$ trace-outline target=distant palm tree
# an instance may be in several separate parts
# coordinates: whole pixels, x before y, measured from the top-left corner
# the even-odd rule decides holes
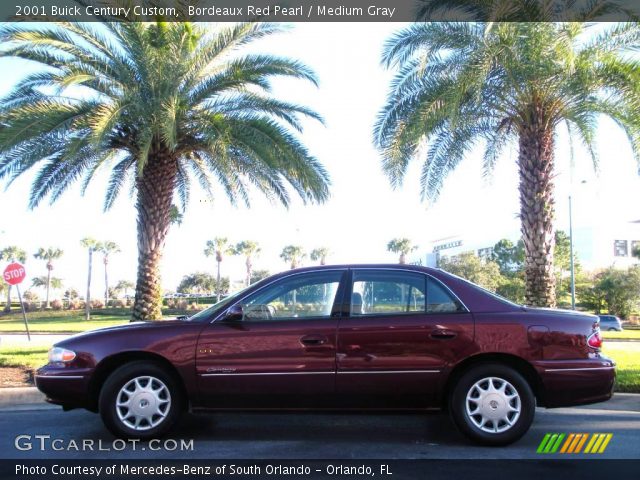
[[[179,226],[182,225],[183,219],[184,219],[184,215],[176,205],[171,205],[170,210],[169,217],[170,225],[175,225]]]
[[[505,22],[547,22],[570,21],[591,21],[606,20],[612,16],[616,18],[625,18],[633,16],[633,12],[629,7],[629,2],[625,0],[605,0],[576,2],[571,0],[434,0],[420,0],[416,14],[416,21],[440,21],[458,16],[464,21]]]
[[[88,255],[88,269],[87,284],[85,300],[85,319],[87,322],[90,318],[91,302],[91,289],[92,269],[93,253],[100,250],[101,243],[92,238],[88,237],[81,240],[81,245],[87,249]]]
[[[260,251],[260,247],[256,242],[250,241],[241,241],[235,245],[232,249],[233,254],[243,256],[245,257],[246,275],[245,282],[248,287],[251,283],[251,279],[253,266],[253,259]]]
[[[135,283],[130,281],[125,280],[121,280],[116,284],[115,288],[116,292],[123,293],[124,293],[125,297],[129,296],[128,295],[128,291],[135,288]]]
[[[98,251],[103,254],[104,275],[105,289],[104,295],[105,299],[105,307],[108,306],[109,298],[109,290],[108,271],[108,267],[110,256],[115,253],[119,253],[121,251],[119,247],[115,242],[111,241],[105,241],[100,243],[98,247]]]
[[[8,246],[1,250],[0,251],[0,260],[6,261],[10,263],[15,262],[25,263],[27,258],[27,253],[23,250],[16,246]],[[3,311],[10,312],[11,308],[11,290],[12,286],[7,284],[7,301]]]
[[[600,25],[590,37],[584,35],[592,29],[583,23],[415,23],[395,34],[386,44],[382,62],[398,69],[385,105],[377,120],[374,134],[376,143],[383,156],[383,167],[393,186],[401,185],[410,162],[417,157],[424,159],[420,179],[423,198],[435,201],[446,177],[479,141],[485,142],[484,172],[489,175],[505,146],[517,141],[521,226],[525,249],[526,300],[531,305],[555,307],[554,242],[554,151],[557,129],[563,126],[587,146],[593,160],[597,162],[594,146],[598,117],[604,115],[614,120],[626,133],[636,158],[640,158],[640,62],[628,52],[640,46],[640,24],[620,24]]]
[[[406,255],[411,252],[417,249],[417,246],[413,246],[411,240],[404,238],[395,238],[388,242],[387,246],[387,250],[393,253],[399,254],[399,264],[406,264]]]
[[[63,254],[62,249],[49,247],[50,248],[41,248],[34,254],[34,258],[41,260],[46,261],[47,274],[46,278],[50,279],[46,283],[46,293],[45,308],[50,308],[50,300],[49,298],[51,273],[53,269],[53,261],[59,259]]]
[[[327,171],[308,151],[294,132],[302,130],[302,118],[321,119],[312,109],[274,98],[269,87],[273,78],[293,78],[318,83],[313,72],[301,62],[272,55],[242,52],[243,47],[255,48],[256,41],[281,30],[277,24],[263,23],[205,24],[157,21],[91,24],[75,23],[48,24],[4,23],[0,29],[1,57],[28,59],[40,69],[26,75],[0,102],[0,179],[13,180],[36,166],[42,167],[33,181],[29,204],[33,208],[46,198],[53,202],[79,178],[85,190],[96,172],[108,170],[110,174],[104,208],[110,208],[119,193],[130,180],[136,195],[138,270],[132,320],[160,319],[162,302],[160,263],[170,224],[173,199],[179,198],[183,212],[189,198],[190,184],[195,179],[211,198],[218,186],[234,204],[240,201],[248,205],[251,191],[256,189],[270,199],[289,205],[292,191],[306,202],[322,202],[328,198],[329,184]]]
[[[325,247],[318,247],[320,248],[316,248],[311,251],[310,256],[311,260],[315,261],[319,261],[320,265],[324,265],[326,264],[326,260],[330,253],[329,249]]]
[[[63,288],[63,279],[56,277],[52,277],[49,275],[44,276],[34,277],[32,280],[32,287],[39,288],[51,288],[55,290],[59,290]]]
[[[306,254],[303,247],[293,245],[289,245],[284,247],[279,257],[284,261],[290,264],[290,268],[293,269],[298,268],[301,262],[306,256]]]
[[[221,274],[221,263],[225,254],[232,253],[232,249],[228,246],[228,239],[224,237],[217,237],[212,240],[208,240],[206,243],[206,247],[204,251],[205,256],[209,257],[211,256],[215,256],[217,265],[216,284],[216,292],[217,302],[219,302],[221,298],[221,286],[220,282]]]

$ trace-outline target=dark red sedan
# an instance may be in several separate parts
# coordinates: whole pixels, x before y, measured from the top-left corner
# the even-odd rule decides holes
[[[557,407],[605,401],[612,396],[615,374],[615,362],[601,355],[599,325],[595,316],[573,312],[524,307],[502,299],[462,279],[436,269],[398,265],[357,265],[316,267],[288,271],[262,281],[189,318],[170,321],[138,323],[86,332],[57,343],[50,353],[50,363],[37,371],[36,384],[49,400],[66,408],[82,407],[100,413],[107,427],[118,437],[154,438],[169,431],[184,410],[223,409],[448,409],[457,427],[472,440],[494,445],[511,443],[521,437],[532,423],[536,406]]]

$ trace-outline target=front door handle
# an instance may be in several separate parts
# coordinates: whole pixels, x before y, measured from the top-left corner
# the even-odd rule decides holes
[[[326,336],[318,335],[308,335],[301,337],[300,341],[303,345],[308,346],[317,346],[325,344],[328,340]]]
[[[430,334],[430,338],[442,340],[451,339],[455,338],[457,335],[457,333],[453,331],[449,330],[441,329],[439,329],[434,331]]]

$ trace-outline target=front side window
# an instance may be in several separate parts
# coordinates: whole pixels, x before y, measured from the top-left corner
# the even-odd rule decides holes
[[[426,275],[411,272],[377,271],[363,271],[354,271],[352,288],[351,309],[351,316],[398,314],[425,313]]]
[[[255,293],[241,303],[243,311],[243,321],[295,320],[307,318],[330,318],[342,274],[342,271],[327,271],[295,275],[278,281]]]

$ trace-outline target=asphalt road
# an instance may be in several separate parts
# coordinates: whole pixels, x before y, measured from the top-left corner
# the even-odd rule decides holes
[[[158,459],[239,459],[244,458],[283,459],[302,458],[349,459],[424,459],[529,458],[534,459],[557,458],[561,455],[536,455],[537,448],[546,432],[600,432],[613,433],[613,437],[606,450],[599,458],[640,459],[640,412],[624,410],[603,410],[607,403],[598,406],[549,410],[538,409],[533,426],[524,438],[511,446],[499,448],[484,448],[470,444],[456,431],[447,416],[440,414],[268,413],[217,413],[209,415],[185,415],[179,427],[170,437],[178,441],[193,439],[193,451],[150,451],[150,444],[139,444],[135,451],[130,444],[122,451],[98,451],[98,448],[112,448],[114,439],[104,428],[98,415],[80,410],[65,412],[57,409],[0,411],[0,449],[3,458],[100,459],[124,460],[133,458]],[[49,435],[60,440],[56,446],[68,446],[72,440],[80,447],[84,440],[93,440],[94,451],[52,450],[48,439],[43,452],[35,435]],[[31,435],[32,450],[22,451],[15,448],[15,438],[19,435]],[[580,454],[573,458],[594,458],[594,455]],[[22,446],[26,448],[28,440],[23,440]]]

